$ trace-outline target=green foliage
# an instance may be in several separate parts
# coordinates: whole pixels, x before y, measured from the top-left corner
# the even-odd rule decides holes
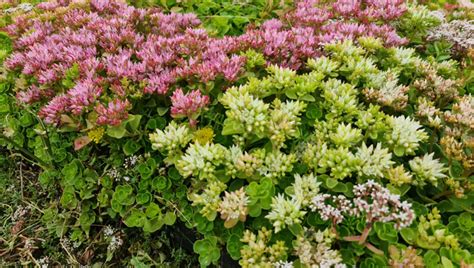
[[[201,265],[201,267],[206,267],[210,265],[211,264],[216,264],[220,257],[220,251],[218,247],[217,246],[217,237],[210,236],[202,240],[199,240],[195,242],[193,248],[195,253],[199,254],[199,261]]]
[[[232,1],[226,0],[184,0],[180,1],[172,0],[141,0],[137,1],[127,1],[131,4],[138,7],[157,6],[171,12],[192,13],[196,14],[203,22],[204,26],[210,33],[218,36],[231,35],[237,35],[243,33],[244,28],[250,24],[259,24],[263,21],[279,15],[286,9],[290,8],[293,1],[267,0],[258,0],[242,1],[237,4]]]
[[[474,77],[468,67],[472,60],[453,51],[453,45],[443,41],[426,42],[427,31],[439,22],[430,10],[417,7],[410,9],[396,24],[401,34],[412,41],[407,47],[384,48],[378,40],[363,37],[357,44],[349,42],[328,44],[319,58],[310,59],[304,69],[296,71],[276,66],[267,66],[262,55],[252,50],[243,53],[247,58],[245,76],[223,92],[219,83],[206,85],[212,104],[201,115],[197,126],[189,126],[185,120],[171,119],[168,102],[161,96],[144,96],[135,98],[131,115],[118,126],[99,128],[89,126],[80,133],[72,132],[67,124],[60,129],[44,125],[37,115],[37,106],[19,106],[14,96],[26,75],[3,75],[0,84],[0,182],[2,255],[1,266],[14,264],[37,265],[47,255],[51,264],[151,267],[218,266],[220,260],[229,257],[244,266],[249,257],[259,257],[258,261],[267,260],[292,262],[297,267],[305,267],[298,243],[333,254],[331,259],[359,267],[386,267],[404,259],[409,249],[428,267],[457,267],[474,263],[473,234],[474,230],[472,182],[472,131],[461,120],[472,100]],[[347,215],[341,223],[335,224],[311,209],[312,198],[319,193],[353,198],[355,185],[373,179],[412,204],[416,217],[412,225],[398,230],[392,221],[368,223],[366,218]],[[136,6],[158,6],[168,11],[193,12],[202,20],[205,28],[216,36],[241,34],[245,27],[279,15],[290,4],[283,1],[246,1],[239,6],[231,1],[203,1],[144,1],[133,1]],[[68,69],[60,83],[65,89],[72,88],[79,75],[79,63]],[[0,63],[11,53],[12,43],[6,34],[0,32]],[[212,129],[211,136],[200,145],[196,132],[206,128]],[[80,150],[74,150],[74,142],[83,137],[96,138]],[[435,160],[409,165],[414,158],[432,154]],[[1,16],[0,26],[9,23],[14,16]],[[390,245],[400,251],[396,257],[391,254]],[[149,138],[159,130],[163,133],[153,141]],[[252,241],[260,241],[264,246],[252,248]],[[430,6],[443,5],[444,1],[437,1]],[[456,98],[444,93],[456,91]],[[456,81],[455,86],[448,88],[449,81]]]

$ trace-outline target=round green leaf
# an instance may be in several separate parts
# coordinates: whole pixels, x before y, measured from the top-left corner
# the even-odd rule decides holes
[[[144,224],[146,220],[146,216],[145,213],[140,210],[136,209],[132,209],[129,215],[124,219],[124,223],[129,227],[142,227]]]

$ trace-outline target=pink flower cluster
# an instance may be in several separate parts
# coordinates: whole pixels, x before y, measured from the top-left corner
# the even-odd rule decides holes
[[[62,114],[78,116],[92,112],[99,114],[97,124],[116,124],[127,117],[126,109],[132,109],[127,88],[120,82],[124,79],[139,86],[143,93],[168,94],[175,89],[178,83],[204,83],[218,79],[231,83],[240,78],[246,60],[240,53],[249,49],[253,49],[263,53],[268,62],[295,69],[300,68],[307,59],[321,54],[321,45],[335,40],[356,38],[363,35],[379,36],[387,45],[396,45],[404,42],[386,22],[400,16],[405,9],[401,0],[340,0],[329,6],[314,0],[299,1],[294,9],[281,20],[271,20],[264,23],[262,27],[248,29],[242,36],[219,38],[210,37],[200,26],[200,22],[194,14],[165,14],[156,9],[137,9],[117,0],[99,0],[81,1],[59,0],[41,3],[37,7],[50,11],[33,18],[19,16],[6,30],[14,39],[15,51],[5,63],[8,69],[20,72],[28,77],[33,77],[36,82],[27,89],[17,93],[19,101],[27,103],[47,101],[39,113],[47,123],[60,124]],[[194,100],[196,92],[179,98],[178,92],[173,103],[175,114],[187,114],[209,103],[208,99]],[[79,76],[74,78],[74,86],[67,89],[61,84],[68,71],[75,63],[79,66]],[[192,101],[176,101],[182,98],[194,99]]]
[[[338,195],[338,196],[327,194],[319,194],[312,199],[312,203],[310,206],[313,211],[318,211],[322,219],[326,221],[331,220],[335,224],[341,223],[344,219],[343,213],[344,214],[350,213],[352,206],[351,202],[343,195]],[[328,200],[331,200],[332,202],[328,204]]]
[[[399,36],[394,28],[388,22],[401,16],[407,10],[403,0],[339,0],[331,4],[326,1],[314,0],[301,0],[296,3],[295,9],[286,14],[282,20],[270,20],[266,22],[259,29],[251,29],[236,39],[239,45],[246,45],[263,53],[271,63],[295,69],[299,69],[308,58],[320,55],[322,45],[336,41],[349,39],[354,40],[362,36],[372,36],[381,39],[387,46],[403,45],[407,40]]]
[[[415,218],[415,215],[411,208],[411,204],[406,201],[401,202],[399,195],[391,194],[389,190],[376,183],[372,180],[368,180],[365,184],[355,185],[353,190],[355,197],[353,200],[354,208],[352,212],[353,215],[365,215],[367,222],[395,222],[395,227],[398,229],[409,226]]]
[[[405,201],[401,202],[399,195],[391,194],[389,190],[376,183],[372,179],[363,184],[355,185],[353,191],[355,196],[350,202],[344,195],[332,196],[328,194],[320,194],[314,197],[311,205],[311,209],[320,213],[322,220],[332,220],[334,224],[342,222],[345,214],[359,217],[364,215],[367,223],[382,222],[395,222],[395,227],[398,229],[409,226],[415,218],[415,215],[411,208],[411,204]],[[332,201],[329,204],[328,200]]]
[[[202,96],[200,90],[195,90],[190,92],[186,94],[183,93],[182,89],[176,89],[171,97],[172,104],[171,111],[171,116],[174,118],[179,118],[188,117],[191,125],[195,125],[197,123],[196,119],[200,113],[201,109],[209,104],[209,96]]]

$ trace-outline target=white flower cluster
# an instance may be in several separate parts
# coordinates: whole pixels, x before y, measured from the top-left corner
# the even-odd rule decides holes
[[[29,212],[30,211],[30,207],[25,207],[21,205],[20,204],[14,212],[11,218],[13,224],[23,219]]]
[[[318,182],[315,176],[311,172],[311,174],[302,176],[299,174],[294,175],[295,180],[292,185],[293,193],[291,196],[296,202],[300,203],[302,207],[306,207],[310,204],[312,199],[318,194],[321,182]]]
[[[227,185],[221,181],[215,180],[216,181],[207,182],[204,189],[201,194],[195,193],[190,193],[187,198],[191,201],[193,206],[202,206],[200,213],[210,221],[212,221],[216,218],[217,212],[221,203],[220,195],[227,187]]]
[[[418,122],[408,117],[402,116],[397,117],[391,116],[387,118],[388,123],[390,126],[390,131],[386,132],[385,138],[388,144],[397,156],[409,155],[413,155],[415,151],[419,146],[419,142],[426,140],[428,137],[426,133],[421,129],[419,129],[423,127]]]
[[[298,235],[294,243],[295,253],[298,257],[301,263],[306,267],[327,267],[344,268],[347,266],[342,263],[342,258],[338,250],[330,249],[336,235],[328,229],[323,231],[310,229],[305,228],[303,235]]]
[[[358,167],[359,171],[359,175],[373,176],[379,178],[383,177],[386,170],[389,169],[394,162],[391,159],[391,155],[385,147],[384,150],[379,142],[375,147],[371,144],[368,148],[364,141],[361,147],[359,147],[357,152],[355,156],[359,159],[360,163]]]
[[[184,177],[188,177],[192,175],[200,179],[210,179],[215,178],[214,172],[216,167],[224,163],[225,160],[228,153],[227,149],[223,146],[219,144],[209,143],[202,145],[198,143],[192,143],[188,148],[183,156],[178,160],[177,159],[176,167],[180,173]]]
[[[19,11],[25,12],[29,12],[29,11],[33,10],[34,6],[30,3],[22,3],[16,6],[17,7],[12,7],[4,10],[3,12],[7,14],[13,13]]]
[[[105,238],[109,240],[108,251],[115,251],[123,245],[123,241],[121,237],[120,238],[120,233],[116,233],[116,231],[113,227],[109,226],[106,226],[104,229],[104,234]]]
[[[281,229],[291,225],[301,223],[301,218],[307,213],[301,210],[301,204],[296,200],[292,199],[288,199],[282,194],[278,194],[277,196],[272,198],[271,210],[265,218],[269,219],[272,222],[275,229],[275,233],[278,233]]]
[[[113,236],[110,241],[109,245],[108,246],[108,250],[110,251],[114,251],[121,247],[123,243],[123,240],[118,236]]]
[[[185,148],[187,144],[191,141],[192,135],[188,126],[183,124],[179,126],[174,120],[163,130],[157,129],[156,132],[149,135],[149,138],[152,144],[152,148],[155,150],[158,150],[163,153],[166,152],[168,153],[168,160],[172,162],[173,157],[181,155],[181,149]]]
[[[344,214],[350,213],[352,206],[351,202],[343,195],[338,195],[338,196],[327,194],[319,194],[312,199],[312,204],[309,205],[312,211],[318,212],[323,220],[331,220],[335,224],[342,222],[344,218]]]
[[[119,170],[115,167],[112,167],[112,168],[106,171],[106,175],[113,179],[117,181],[121,178],[121,174]]]
[[[280,261],[273,263],[273,267],[276,268],[292,268],[294,267],[293,262],[283,261],[280,260]]]
[[[376,183],[372,180],[366,181],[366,183],[354,186],[353,192],[355,196],[353,200],[354,207],[351,212],[353,215],[360,216],[365,215],[367,223],[380,222],[387,222],[394,221],[397,229],[409,226],[415,218],[414,212],[411,209],[411,204],[405,201],[401,202],[399,195],[391,194],[389,190]]]
[[[296,156],[293,154],[285,154],[280,151],[278,151],[267,154],[264,160],[264,165],[257,170],[262,176],[270,178],[276,181],[279,178],[285,175],[285,173],[289,172],[293,169],[293,164],[296,160]]]
[[[395,222],[395,227],[399,229],[410,225],[414,219],[415,215],[411,208],[411,204],[405,201],[400,201],[400,195],[391,194],[389,190],[376,183],[372,179],[363,184],[355,185],[353,190],[354,196],[351,202],[344,195],[332,196],[328,194],[321,194],[314,197],[310,206],[312,210],[318,212],[323,220],[331,220],[336,224],[341,222],[344,218],[344,214],[351,215],[359,217],[365,215],[367,223],[380,222]],[[328,203],[328,200],[333,201]]]
[[[428,182],[436,186],[438,184],[438,180],[447,177],[444,173],[446,169],[443,164],[439,162],[439,160],[433,158],[434,153],[426,154],[421,157],[416,157],[412,160],[409,161],[410,167],[414,174],[415,178],[414,184],[417,185],[424,186]]]
[[[221,213],[221,218],[225,221],[224,226],[227,228],[231,228],[236,225],[238,221],[245,222],[248,213],[248,209],[247,205],[249,204],[249,200],[243,188],[239,189],[230,193],[225,191],[225,196],[221,202],[217,211]]]
[[[143,156],[141,155],[139,156],[133,155],[131,156],[126,158],[123,164],[123,167],[126,169],[130,169],[137,165],[139,162],[143,160]]]
[[[306,103],[298,101],[288,101],[283,103],[278,99],[273,100],[273,110],[271,111],[270,118],[271,119],[268,126],[269,130],[270,139],[276,148],[280,148],[283,144],[286,139],[292,137],[297,137],[299,133],[297,127],[300,123],[300,116],[306,107]]]
[[[37,262],[40,267],[41,268],[46,268],[50,267],[50,258],[47,256],[45,256],[37,260]]]
[[[226,112],[228,119],[235,121],[247,133],[253,133],[259,135],[263,135],[265,131],[268,120],[268,116],[269,104],[266,104],[261,100],[253,96],[243,87],[240,88],[234,87],[227,90],[225,94],[221,97],[220,102],[228,109]]]
[[[465,50],[474,47],[474,22],[466,20],[455,20],[448,22],[446,22],[437,27],[433,29],[429,32],[428,38],[432,40],[445,40],[453,44],[456,48]]]

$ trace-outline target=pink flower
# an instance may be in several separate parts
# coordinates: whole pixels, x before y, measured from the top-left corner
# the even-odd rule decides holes
[[[95,109],[98,115],[97,124],[102,125],[109,125],[116,126],[120,124],[124,120],[128,118],[128,111],[130,104],[127,100],[123,101],[118,99],[109,102],[107,108],[102,104],[98,104]]]
[[[25,60],[25,57],[23,53],[21,53],[15,52],[17,53],[13,53],[5,62],[5,65],[8,69],[13,70],[18,68],[22,66]]]
[[[47,10],[53,10],[60,6],[58,2],[54,1],[48,1],[50,2],[45,2],[39,3],[36,7],[40,9]]]
[[[282,21],[275,19],[271,19],[269,20],[268,20],[263,23],[261,28],[264,30],[275,31],[277,31],[283,28],[284,25]]]
[[[81,114],[84,109],[85,108],[94,104],[101,94],[102,93],[102,89],[96,85],[90,78],[85,80],[78,82],[73,88],[69,90],[67,94],[70,99],[71,106],[70,106],[72,113],[77,115]]]
[[[376,222],[387,222],[391,221],[395,222],[395,227],[398,229],[409,226],[415,218],[415,214],[411,209],[411,204],[405,201],[401,202],[399,195],[391,194],[389,190],[376,183],[372,180],[368,180],[365,184],[355,185],[353,190],[355,197],[353,201],[354,203],[354,207],[351,213],[354,215],[359,216],[365,215],[366,221],[371,223]]]
[[[195,90],[186,94],[185,95],[181,89],[178,89],[173,92],[171,99],[172,100],[171,115],[174,118],[178,118],[189,117],[191,126],[197,124],[196,120],[200,113],[203,108],[209,104],[209,96],[202,96],[200,90]]]
[[[20,102],[25,103],[32,103],[40,100],[41,98],[41,91],[37,86],[33,85],[28,90],[24,91],[17,92],[16,97]]]
[[[337,2],[333,4],[333,6],[334,10],[338,12],[340,14],[345,16],[350,15],[352,15],[358,12],[359,12],[361,3],[357,0],[338,0]]]
[[[39,109],[45,120],[54,124],[59,124],[60,113],[72,113],[78,116],[86,116],[93,106],[101,115],[98,121],[102,124],[117,124],[126,116],[126,112],[116,107],[129,108],[128,95],[130,89],[119,84],[125,78],[135,90],[142,89],[139,93],[154,94],[165,94],[172,88],[198,83],[205,83],[222,78],[227,86],[241,77],[245,60],[240,54],[248,49],[252,49],[263,54],[268,64],[273,64],[298,70],[311,58],[321,55],[324,43],[347,39],[356,40],[361,36],[376,36],[387,45],[399,45],[407,41],[399,36],[390,22],[404,13],[406,8],[403,0],[334,0],[330,3],[314,0],[297,0],[293,9],[279,19],[268,20],[260,27],[250,26],[243,35],[235,37],[213,38],[202,28],[200,20],[193,14],[164,13],[155,8],[141,9],[127,5],[125,1],[109,0],[78,1],[74,0],[53,0],[41,3],[38,7],[49,12],[54,21],[41,19],[37,17],[19,16],[5,29],[14,41],[14,50],[4,65],[11,71],[19,72],[32,77],[33,85],[17,94],[19,101],[35,104],[45,98],[54,98]],[[209,98],[196,91],[185,94],[179,88],[172,96],[172,116],[177,117],[188,117],[194,123],[202,108],[208,104]],[[79,66],[71,81],[74,86],[66,95],[56,95],[68,90],[59,83],[75,64]],[[46,91],[38,90],[46,87],[55,89]],[[115,100],[108,103],[103,102],[108,99]]]
[[[61,115],[69,110],[69,98],[65,95],[59,95],[55,97],[47,104],[48,105],[42,107],[39,112],[39,116],[44,119],[45,123],[52,124],[56,126],[60,124],[61,119]]]
[[[110,5],[110,1],[108,0],[91,0],[91,6],[95,9],[100,12],[104,11],[107,6]]]
[[[163,70],[160,74],[156,75],[152,75],[148,78],[147,85],[144,90],[145,93],[151,93],[166,94],[171,84],[175,82],[176,78],[175,79],[175,74],[168,70]]]
[[[55,70],[53,69],[47,69],[49,70],[39,71],[38,74],[38,82],[41,84],[49,84],[54,82],[58,80],[58,77]]]
[[[376,183],[372,179],[363,184],[355,185],[353,191],[355,197],[350,202],[344,195],[332,196],[328,194],[320,194],[314,197],[310,206],[312,210],[320,213],[323,220],[331,220],[333,224],[337,224],[343,221],[345,215],[350,215],[360,217],[364,216],[367,223],[382,222],[395,222],[395,227],[398,229],[409,226],[413,222],[415,215],[411,208],[411,204],[405,201],[401,202],[399,195],[391,194],[389,190]],[[327,202],[329,200],[333,201],[331,203]]]
[[[240,56],[234,55],[230,58],[225,57],[221,63],[221,69],[224,76],[226,80],[231,81],[235,81],[237,78],[245,63],[245,58]]]

